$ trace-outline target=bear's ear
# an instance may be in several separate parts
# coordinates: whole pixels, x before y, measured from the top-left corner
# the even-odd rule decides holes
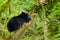
[[[21,12],[24,13],[26,12]]]
[[[25,14],[25,12],[22,12],[22,14]]]
[[[26,14],[25,12],[21,12],[20,16],[19,14],[20,17]]]

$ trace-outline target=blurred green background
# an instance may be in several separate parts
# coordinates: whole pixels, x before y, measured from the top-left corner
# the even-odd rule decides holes
[[[10,33],[8,32],[6,25],[7,25],[7,23],[10,18],[14,16],[16,16],[19,15],[24,9],[25,11],[30,12],[31,11],[34,10],[34,4],[35,2],[39,2],[40,0],[10,0],[9,2],[8,0],[0,0],[0,40],[2,40],[8,37],[9,37]],[[60,0],[49,0],[48,3],[46,6],[44,6],[45,7],[45,12],[46,12],[46,21],[47,21],[47,27],[49,28],[47,29],[48,30],[48,38],[49,40],[60,40]],[[30,27],[29,26],[27,31],[24,36],[18,40],[44,40],[44,32],[43,32],[43,25],[42,25],[43,24],[41,19],[42,19],[42,10],[41,10],[41,7],[40,7],[41,5],[39,6],[40,10],[38,9],[39,10],[38,12],[40,16],[37,15],[34,15],[32,17],[34,21],[32,25],[30,25]],[[9,11],[9,4],[10,4],[10,11]],[[11,12],[10,11],[11,11]],[[9,13],[10,12],[10,13]],[[14,34],[14,33],[13,34]]]

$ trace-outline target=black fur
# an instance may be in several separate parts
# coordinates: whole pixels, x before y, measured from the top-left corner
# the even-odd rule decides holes
[[[23,27],[21,26],[25,23],[28,23],[31,19],[30,15],[24,12],[23,12],[18,16],[16,16],[10,19],[7,24],[7,28],[9,32],[12,32],[17,30],[21,27]]]

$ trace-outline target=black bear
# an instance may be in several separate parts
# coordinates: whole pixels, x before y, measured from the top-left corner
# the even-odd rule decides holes
[[[9,32],[12,32],[17,30],[21,28],[24,23],[28,23],[31,19],[30,15],[28,13],[22,12],[20,15],[12,17],[8,22],[7,24],[7,28]]]

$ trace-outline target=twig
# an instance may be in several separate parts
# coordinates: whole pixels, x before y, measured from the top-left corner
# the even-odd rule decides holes
[[[44,40],[48,40],[48,31],[46,19],[46,15],[45,10],[43,4],[41,5],[42,7],[42,20],[43,24],[44,34]]]

